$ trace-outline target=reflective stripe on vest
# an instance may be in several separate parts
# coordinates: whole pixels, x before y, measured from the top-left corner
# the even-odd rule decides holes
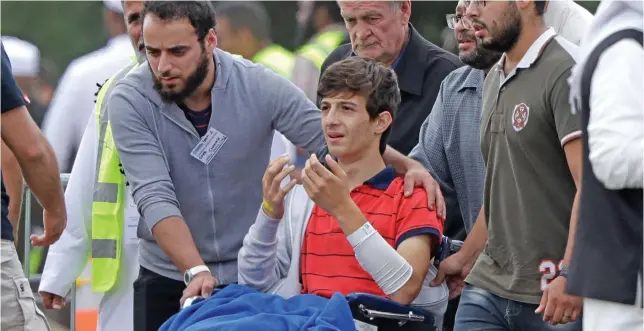
[[[98,94],[95,109],[95,115],[97,119],[98,137],[98,144],[97,167],[92,207],[92,245],[91,249],[92,265],[92,290],[96,292],[107,292],[113,287],[117,279],[121,261],[122,249],[125,190],[125,182],[124,177],[120,170],[120,163],[112,135],[107,114],[107,96],[112,90],[116,83],[131,71],[139,65],[135,62],[128,66],[112,77],[103,85]]]
[[[331,52],[341,44],[344,39],[345,33],[341,31],[329,31],[322,33],[296,51],[296,55],[301,56],[311,61],[317,68],[321,70],[322,65]]]
[[[263,65],[274,71],[276,73],[288,79],[290,79],[293,66],[294,66],[294,58],[293,54],[279,45],[273,44],[263,49],[255,55],[252,61]]]

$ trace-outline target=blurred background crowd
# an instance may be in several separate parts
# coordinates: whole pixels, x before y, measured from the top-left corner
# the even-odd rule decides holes
[[[105,79],[126,64],[127,58],[110,68],[96,66],[100,57],[116,57],[132,53],[121,51],[131,47],[123,20],[123,14],[119,6],[112,7],[107,1],[2,1],[1,30],[2,40],[13,66],[13,73],[19,85],[30,101],[29,111],[55,150],[61,173],[69,173],[91,109],[84,107],[68,107],[69,104],[93,102],[93,97],[84,92],[89,88],[95,90],[100,81],[79,81],[77,77],[93,77],[87,72],[103,70]],[[258,56],[258,50],[268,45],[278,50],[275,54],[293,54],[309,43],[312,37],[324,31],[344,31],[344,24],[336,1],[265,1],[252,4],[258,11],[254,17],[230,12],[216,18],[219,47],[248,58]],[[414,1],[411,22],[420,34],[433,43],[453,53],[457,53],[457,43],[444,15],[453,13],[458,1]],[[42,224],[42,209],[32,197],[31,206],[23,209],[23,218],[30,218],[30,233],[38,232]],[[47,251],[32,248],[28,262],[23,260],[32,276],[41,273]],[[578,4],[594,13],[599,1],[579,1]],[[313,77],[312,93],[315,93],[318,72],[303,77]],[[214,1],[216,7],[225,12],[225,1]],[[49,320],[68,324],[63,316]],[[23,239],[18,249],[20,257],[24,256]],[[25,226],[20,226],[19,237],[24,238]],[[69,110],[64,113],[52,114],[60,111],[55,108]],[[298,86],[307,85],[301,81]],[[310,91],[304,91],[312,98]],[[291,77],[295,82],[299,77]]]
[[[125,33],[121,13],[110,13],[101,1],[3,1],[1,15],[1,27],[3,39],[9,37],[16,37],[32,44],[32,57],[24,60],[26,66],[23,72],[16,75],[20,83],[32,102],[30,110],[36,122],[42,127],[43,120],[52,101],[61,78],[72,61],[82,56],[109,46],[110,41]],[[334,1],[265,1],[260,3],[268,14],[270,29],[268,39],[290,51],[294,51],[305,43],[316,31],[326,24],[333,23],[342,23],[338,8]],[[457,1],[413,1],[414,11],[411,20],[415,28],[428,40],[452,52],[456,52],[456,44],[452,32],[448,29],[445,15],[453,12]],[[326,15],[321,11],[316,14],[307,12],[306,6],[301,3],[312,3],[318,2],[331,9]],[[578,1],[579,4],[594,13],[599,1]],[[213,1],[217,5],[226,1]]]

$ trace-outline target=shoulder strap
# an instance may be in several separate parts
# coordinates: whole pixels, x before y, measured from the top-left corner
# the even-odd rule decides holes
[[[582,73],[581,80],[581,92],[580,90],[581,106],[580,111],[590,110],[590,106],[589,102],[590,96],[591,84],[594,73],[600,57],[607,48],[624,39],[632,39],[636,41],[641,45],[643,44],[643,32],[635,29],[625,29],[617,32],[609,36],[597,45],[587,57],[585,66]]]

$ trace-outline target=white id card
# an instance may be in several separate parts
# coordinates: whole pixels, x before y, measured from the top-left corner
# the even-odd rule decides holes
[[[125,221],[125,244],[137,244],[139,240],[137,236],[137,230],[139,222],[140,216],[138,212],[137,208],[132,196],[130,186],[127,186],[126,190]]]
[[[205,134],[197,145],[191,152],[191,156],[192,156],[200,161],[205,164],[208,165],[221,148],[226,141],[228,137],[214,128],[209,128],[208,132]]]

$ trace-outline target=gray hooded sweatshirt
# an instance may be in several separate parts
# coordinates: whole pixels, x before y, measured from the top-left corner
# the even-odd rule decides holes
[[[108,102],[109,116],[113,135],[122,164],[140,215],[137,233],[140,240],[140,262],[141,266],[165,277],[177,280],[183,279],[178,269],[160,247],[152,235],[151,229],[160,221],[171,216],[183,217],[191,233],[199,253],[221,284],[237,282],[237,256],[244,237],[254,220],[262,200],[262,178],[268,163],[274,131],[280,132],[295,145],[313,153],[324,149],[325,143],[318,109],[302,92],[287,80],[264,67],[215,49],[216,80],[211,92],[212,114],[209,124],[209,134],[216,138],[200,155],[213,154],[211,160],[205,163],[190,155],[201,139],[196,130],[176,104],[164,103],[153,87],[152,73],[146,62],[117,83]]]

